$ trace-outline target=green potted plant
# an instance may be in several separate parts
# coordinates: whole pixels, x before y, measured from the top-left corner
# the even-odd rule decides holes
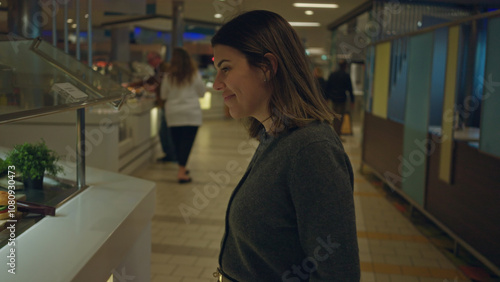
[[[63,167],[57,164],[59,157],[55,151],[49,149],[46,145],[44,139],[40,142],[35,144],[25,143],[21,145],[15,145],[13,150],[7,154],[6,162],[10,165],[15,166],[15,170],[22,175],[22,180],[26,189],[43,189],[43,179],[45,174],[54,175],[63,171]]]
[[[7,168],[7,164],[1,157],[0,159],[0,176],[1,176],[7,172],[8,166]]]

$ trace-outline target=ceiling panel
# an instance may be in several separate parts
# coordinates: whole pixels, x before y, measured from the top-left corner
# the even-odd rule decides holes
[[[185,0],[185,17],[191,19],[196,19],[213,22],[223,23],[240,13],[246,11],[263,9],[275,12],[279,14],[289,21],[297,22],[320,22],[320,27],[297,27],[295,28],[302,40],[308,48],[322,48],[326,51],[329,47],[330,43],[330,33],[327,29],[328,24],[334,21],[338,18],[348,13],[367,0],[344,0],[330,1],[320,0],[316,1],[268,0],[234,0],[220,1],[198,0]],[[307,8],[297,8],[292,5],[296,2],[324,3],[340,5],[334,9],[323,9],[317,8],[313,9]],[[158,11],[161,13],[171,14],[171,1],[166,1],[158,0],[164,4],[159,6],[162,10]],[[218,12],[222,14],[224,18],[218,19],[213,17]],[[312,10],[315,14],[309,15],[305,14],[305,10]]]

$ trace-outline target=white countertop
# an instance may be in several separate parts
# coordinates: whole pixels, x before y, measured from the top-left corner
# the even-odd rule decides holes
[[[125,253],[133,242],[137,240],[140,232],[150,223],[154,213],[155,183],[124,175],[91,168],[86,168],[87,183],[89,187],[57,209],[55,217],[47,216],[16,238],[16,275],[8,273],[7,258],[11,247],[7,245],[0,250],[0,281],[31,282],[85,281],[83,277],[110,277],[110,271],[121,262]],[[68,173],[63,177],[74,180],[74,173]],[[86,281],[99,281],[94,279]]]

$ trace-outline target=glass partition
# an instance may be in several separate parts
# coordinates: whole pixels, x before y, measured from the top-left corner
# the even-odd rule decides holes
[[[39,39],[29,40],[1,40],[7,38],[0,38],[0,124],[8,122],[62,111],[75,109],[108,102],[115,108],[119,108],[127,96],[132,95],[132,93],[113,80],[95,71],[64,52]]]

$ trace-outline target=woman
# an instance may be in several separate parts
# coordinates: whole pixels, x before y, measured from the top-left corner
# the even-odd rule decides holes
[[[300,39],[287,21],[277,14],[266,11],[251,11],[238,16],[221,27],[213,37],[214,63],[218,72],[214,84],[214,89],[220,90],[233,118],[247,118],[249,135],[258,139],[260,143],[246,172],[231,196],[226,215],[226,229],[221,245],[218,274],[221,281],[359,281],[360,274],[353,199],[353,174],[350,162],[338,137],[332,129],[333,115],[326,106],[309,67]]]
[[[186,164],[199,127],[202,122],[202,114],[199,101],[199,98],[204,96],[205,91],[205,87],[197,68],[193,61],[185,50],[180,48],[174,48],[169,68],[161,84],[161,93],[162,99],[166,100],[165,109],[167,123],[170,128],[178,162],[179,168],[177,177],[179,183],[187,183],[192,181],[186,168]]]

